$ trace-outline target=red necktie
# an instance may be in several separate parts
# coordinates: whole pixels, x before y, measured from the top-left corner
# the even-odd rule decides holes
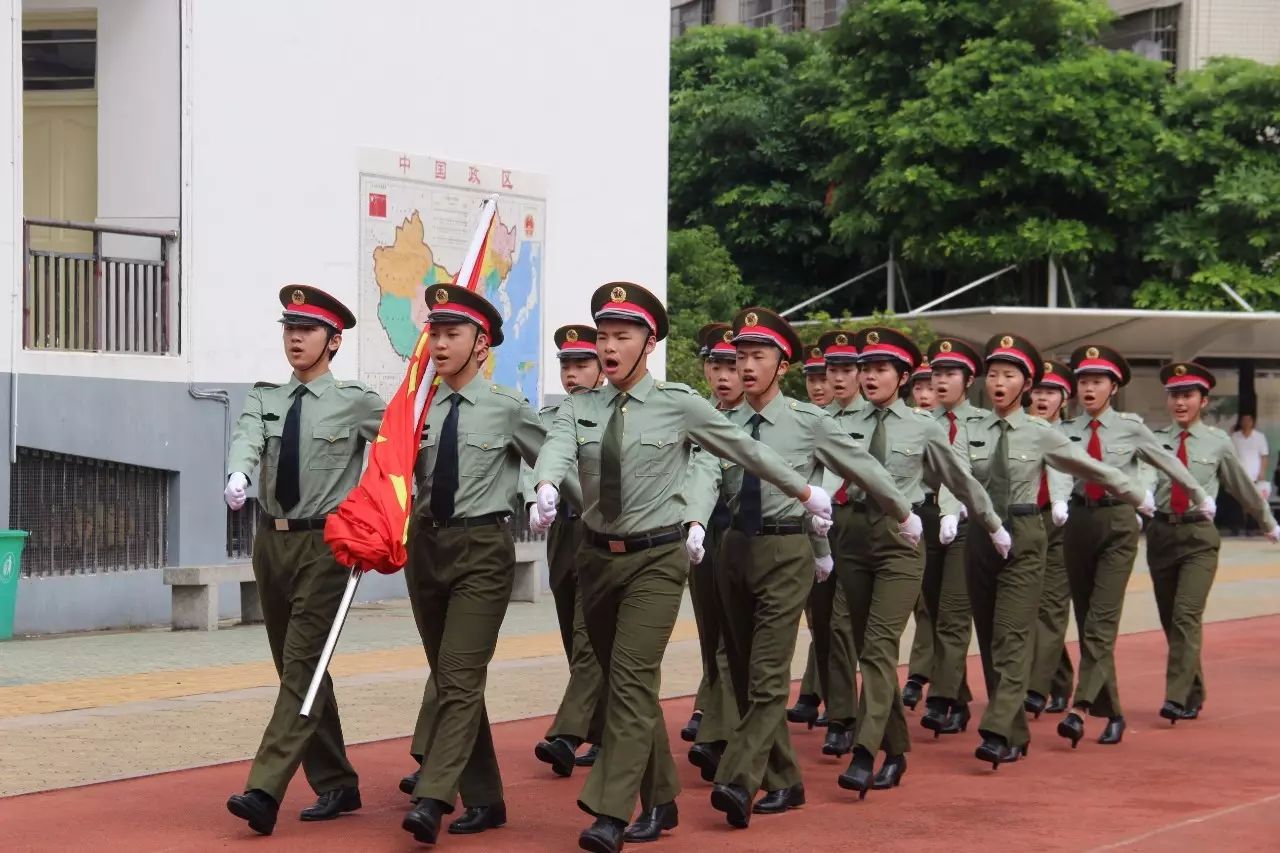
[[[949,426],[948,435],[949,443],[954,444],[957,434],[957,418],[953,411],[949,411],[945,413],[949,421]]]
[[[1038,506],[1042,509],[1050,505],[1050,498],[1049,485],[1047,477],[1047,472],[1042,471],[1037,501],[1038,501]]]
[[[1170,508],[1173,514],[1185,514],[1190,508],[1189,496],[1186,489],[1177,481],[1172,481],[1171,488]],[[1188,460],[1186,449],[1186,440],[1189,434],[1185,430],[1180,433],[1180,441],[1176,452],[1177,459],[1186,467]]]
[[[1088,423],[1092,433],[1087,446],[1087,452],[1093,458],[1102,461],[1102,449],[1098,430],[1101,425],[1099,421],[1095,419]],[[1101,485],[1089,481],[1085,486],[1085,494],[1088,499],[1094,501],[1102,499],[1105,494],[1105,488]]]

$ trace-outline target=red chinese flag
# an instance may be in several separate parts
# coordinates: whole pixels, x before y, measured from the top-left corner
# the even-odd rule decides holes
[[[390,574],[402,569],[407,559],[407,533],[412,504],[412,480],[423,424],[436,388],[434,369],[427,352],[429,324],[425,324],[409,361],[406,375],[394,397],[388,403],[379,432],[371,447],[368,464],[357,486],[327,519],[324,538],[340,564]],[[476,290],[496,219],[496,195],[485,201],[473,240],[455,281]]]

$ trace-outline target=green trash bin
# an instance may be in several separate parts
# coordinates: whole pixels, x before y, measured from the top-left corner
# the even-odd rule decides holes
[[[21,555],[28,535],[27,531],[13,530],[0,530],[0,640],[12,639],[21,564]]]

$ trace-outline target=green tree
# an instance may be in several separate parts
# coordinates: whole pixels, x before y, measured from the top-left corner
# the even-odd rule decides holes
[[[1280,67],[1234,58],[1212,60],[1204,69],[1183,75],[1167,94],[1163,107],[1165,126],[1157,140],[1165,190],[1161,203],[1163,214],[1149,231],[1146,257],[1157,269],[1134,296],[1138,307],[1204,310],[1236,310],[1237,306],[1220,286],[1225,283],[1258,309],[1280,309]]]
[[[671,329],[666,344],[666,374],[669,379],[689,384],[705,395],[710,391],[704,378],[695,340],[696,332],[708,322],[729,322],[737,311],[750,301],[751,290],[743,284],[740,272],[714,230],[707,225],[694,228],[670,231],[668,237],[668,283],[667,300]]]

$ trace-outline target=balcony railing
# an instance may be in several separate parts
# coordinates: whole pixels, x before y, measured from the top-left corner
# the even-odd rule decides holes
[[[52,220],[28,219],[24,221],[23,346],[28,349],[165,355],[177,352],[178,304],[170,264],[176,231],[159,231]],[[32,227],[89,233],[92,247],[89,253],[39,249],[32,246]],[[158,242],[158,249],[149,260],[115,256],[104,253],[104,237],[137,246],[139,238]]]

